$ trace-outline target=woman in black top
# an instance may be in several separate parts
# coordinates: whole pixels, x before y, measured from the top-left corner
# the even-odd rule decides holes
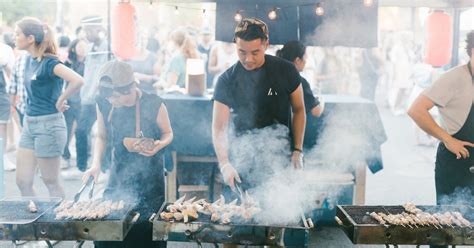
[[[287,60],[294,63],[298,71],[301,72],[304,70],[306,63],[306,48],[301,42],[297,41],[291,41],[286,43],[283,48],[277,51],[276,55],[279,57]],[[311,89],[309,84],[305,78],[301,77],[302,81],[301,82],[303,87],[305,108],[307,113],[311,112],[312,116],[318,117],[322,114],[324,107],[324,103],[320,101],[317,97],[314,97]]]
[[[66,141],[66,128],[63,113],[68,107],[66,100],[84,84],[83,78],[72,70],[60,63],[57,57],[57,49],[52,32],[49,26],[33,18],[24,18],[17,23],[16,31],[15,44],[18,49],[27,51],[32,56],[26,63],[24,84],[28,97],[22,131],[17,156],[16,182],[23,196],[34,196],[33,182],[37,164],[41,172],[41,177],[51,196],[64,197],[64,191],[58,180],[60,160]],[[63,81],[69,82],[68,87],[63,91]]]
[[[157,211],[164,200],[164,170],[162,149],[172,142],[173,135],[166,107],[161,98],[156,95],[146,93],[139,89],[134,78],[131,66],[123,62],[111,61],[104,64],[99,73],[100,86],[97,101],[97,119],[98,131],[92,164],[91,168],[85,172],[83,179],[85,183],[91,175],[97,180],[104,155],[107,146],[111,146],[113,151],[111,172],[108,184],[104,193],[104,197],[136,204],[135,210],[140,213],[140,217],[123,242],[95,242],[96,247],[165,247],[166,243],[152,242],[152,225],[148,220],[152,213]],[[135,148],[127,141],[146,136],[151,141],[150,148]]]

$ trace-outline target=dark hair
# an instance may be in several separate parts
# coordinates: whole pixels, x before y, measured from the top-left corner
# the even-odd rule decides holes
[[[68,59],[72,62],[78,61],[77,60],[77,56],[76,47],[78,43],[82,41],[88,43],[83,39],[75,39],[69,44],[68,55]]]
[[[263,30],[262,27],[256,24],[249,24],[246,30],[240,31],[235,33],[235,38],[239,38],[246,41],[251,41],[257,39],[262,39],[260,40],[265,41],[267,40],[267,36]]]
[[[39,53],[39,57],[43,57],[46,54],[53,55],[57,55],[57,48],[52,30],[48,25],[43,23],[35,18],[29,17],[25,17],[16,24],[18,27],[26,37],[30,36],[30,35],[34,37],[35,41],[35,45],[38,49]]]
[[[68,36],[64,35],[63,35],[59,37],[58,40],[59,47],[68,47],[71,41]]]
[[[466,50],[470,58],[472,55],[472,50],[474,47],[474,30],[472,30],[467,34],[466,43]]]
[[[276,52],[276,55],[281,58],[285,59],[293,63],[295,59],[298,58],[302,59],[303,58],[306,51],[306,46],[301,43],[302,42],[296,41],[291,41],[286,43],[283,47]]]

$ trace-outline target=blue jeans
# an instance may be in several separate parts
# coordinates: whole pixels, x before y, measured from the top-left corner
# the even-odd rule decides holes
[[[77,128],[75,132],[76,138],[77,162],[77,166],[80,171],[85,171],[87,168],[87,163],[89,155],[90,147],[90,134],[92,127],[96,120],[96,105],[81,105],[81,110],[79,116],[77,120]]]

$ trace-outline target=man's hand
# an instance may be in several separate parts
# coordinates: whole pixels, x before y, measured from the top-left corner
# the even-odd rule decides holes
[[[220,165],[219,164],[221,173],[223,176],[224,182],[228,185],[229,185],[232,190],[235,191],[235,181],[236,181],[241,184],[241,180],[239,175],[235,168],[229,163],[231,162],[227,162]]]
[[[86,184],[90,176],[92,176],[93,177],[95,182],[97,183],[100,172],[100,167],[98,166],[92,166],[91,168],[84,172],[82,179],[84,185],[85,184]]]
[[[462,141],[457,139],[453,137],[452,137],[447,140],[444,143],[447,149],[454,154],[455,154],[457,159],[466,158],[470,157],[469,151],[465,146],[474,147],[474,144],[466,141]]]
[[[293,168],[298,169],[303,169],[303,153],[299,151],[293,151],[291,158],[291,163],[293,167]]]

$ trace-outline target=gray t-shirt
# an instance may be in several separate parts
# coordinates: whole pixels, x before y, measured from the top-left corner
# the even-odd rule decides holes
[[[463,126],[467,118],[474,101],[474,84],[468,70],[467,65],[461,65],[450,70],[433,83],[433,85],[423,91],[422,94],[426,96],[433,101],[438,108],[442,119],[442,124],[446,131],[451,135],[457,133]]]

